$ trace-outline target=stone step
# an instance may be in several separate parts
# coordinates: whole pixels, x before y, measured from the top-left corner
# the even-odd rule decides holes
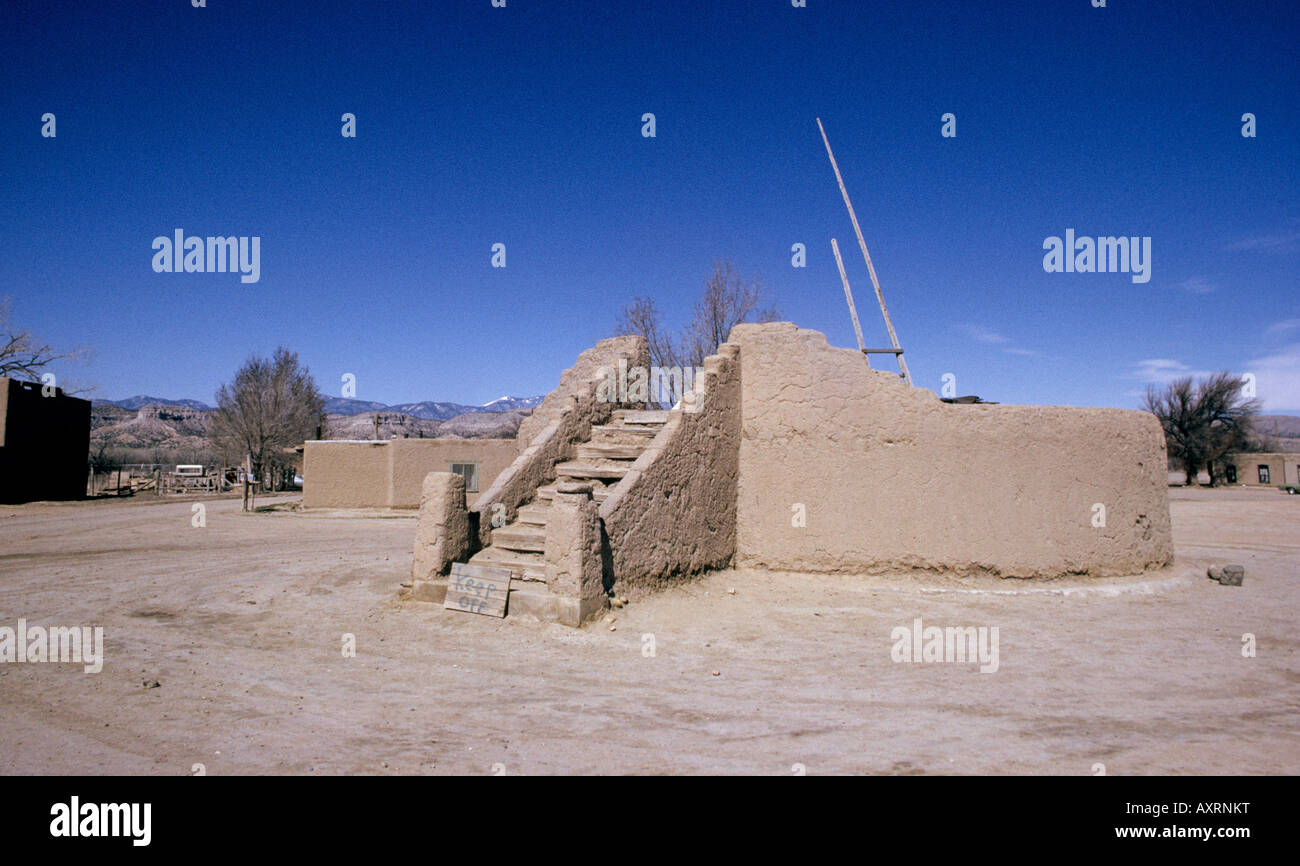
[[[602,460],[635,460],[645,451],[645,444],[638,444],[634,445],[610,443],[592,443],[581,444],[576,447],[575,456],[579,461]]]
[[[667,422],[670,410],[642,410],[621,409],[613,411],[613,417],[624,424],[643,425],[661,425]]]
[[[612,425],[592,425],[591,444],[644,444],[650,442],[659,431],[656,426],[640,426],[616,424]]]
[[[491,540],[491,546],[519,552],[543,552],[545,548],[545,541],[546,533],[544,528],[517,522],[492,531]]]
[[[545,581],[545,564],[541,554],[506,550],[495,546],[490,546],[475,554],[469,561],[474,564],[511,568],[516,580]]]
[[[552,483],[537,488],[536,497],[539,502],[543,501],[549,504],[553,499],[557,482]],[[603,486],[597,483],[593,485],[592,497],[593,501],[600,503],[604,501],[608,496],[612,488]]]
[[[545,526],[548,521],[550,513],[550,503],[538,501],[519,508],[517,514],[517,523],[538,526]]]
[[[628,463],[621,465],[605,465],[589,462],[570,461],[556,465],[556,472],[561,478],[578,479],[620,479],[630,471],[632,465]]]

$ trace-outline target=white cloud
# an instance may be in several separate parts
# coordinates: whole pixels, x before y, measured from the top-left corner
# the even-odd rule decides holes
[[[1203,277],[1196,276],[1188,279],[1176,284],[1176,287],[1193,294],[1206,294],[1214,292],[1219,286]]]
[[[1265,339],[1273,339],[1296,330],[1300,330],[1300,318],[1292,318],[1277,322],[1267,328],[1264,333]]]
[[[1187,377],[1199,378],[1210,375],[1209,371],[1197,370],[1191,368],[1182,362],[1174,359],[1147,359],[1139,362],[1125,377],[1148,383],[1159,384],[1166,384],[1176,379]]]
[[[982,343],[993,344],[1003,344],[1009,342],[1008,338],[996,332],[978,325],[965,323],[957,325],[957,328],[971,338]]]
[[[1253,373],[1256,378],[1256,393],[1267,411],[1300,411],[1300,343],[1293,343],[1277,351],[1248,362],[1244,372]]]
[[[1278,250],[1285,250],[1293,247],[1300,238],[1300,229],[1291,229],[1279,233],[1260,235],[1241,239],[1230,244],[1224,248],[1229,251]]]

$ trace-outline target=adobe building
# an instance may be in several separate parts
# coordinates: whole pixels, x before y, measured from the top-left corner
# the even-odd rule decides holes
[[[0,376],[0,501],[7,504],[43,500],[68,500],[84,498],[86,491],[88,467],[91,401],[69,396],[55,387]]]
[[[414,509],[419,506],[422,480],[429,472],[456,472],[465,478],[467,503],[472,506],[493,481],[518,455],[517,439],[405,439],[386,440],[312,440],[305,443],[303,451],[303,508],[381,508]]]
[[[1300,453],[1268,452],[1255,453],[1242,452],[1228,454],[1215,463],[1216,481],[1221,480],[1227,483],[1252,487],[1278,487],[1291,486],[1300,487]]]
[[[510,574],[507,613],[578,625],[604,608],[611,596],[638,595],[704,571],[728,567],[819,573],[909,572],[1027,579],[1129,575],[1163,567],[1172,561],[1164,434],[1153,415],[1141,411],[942,402],[933,392],[909,386],[894,373],[872,370],[859,351],[830,347],[824,335],[789,323],[741,324],[706,362],[692,392],[669,411],[612,401],[603,387],[610,370],[649,365],[647,345],[641,337],[613,337],[584,352],[519,431],[519,454],[469,506],[461,477],[443,471],[424,478],[413,563],[412,598],[443,601],[453,563],[494,566]]]

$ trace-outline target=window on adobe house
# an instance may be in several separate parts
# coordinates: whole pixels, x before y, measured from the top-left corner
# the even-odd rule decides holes
[[[1270,483],[1270,469],[1268,465],[1260,464],[1258,467],[1259,484],[1266,484]]]
[[[1234,464],[1228,464],[1225,468],[1226,479],[1229,484],[1237,484],[1237,470]]]
[[[466,492],[478,492],[478,463],[470,462],[452,462],[450,465],[450,472],[460,474],[465,480],[465,484]]]

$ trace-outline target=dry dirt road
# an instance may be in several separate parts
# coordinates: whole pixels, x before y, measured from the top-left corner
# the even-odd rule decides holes
[[[102,672],[88,675],[76,664],[0,663],[0,772],[7,774],[191,774],[198,763],[213,774],[559,773],[748,774],[1089,774],[1162,774],[1300,774],[1300,666],[1296,636],[1300,580],[1300,498],[1271,491],[1172,490],[1170,494],[1178,561],[1168,572],[1135,580],[1051,582],[719,573],[618,610],[614,632],[604,623],[580,629],[462,614],[397,598],[410,566],[414,518],[239,513],[235,500],[207,501],[205,528],[191,526],[191,502],[121,501],[0,507],[0,625],[103,625],[106,659]],[[994,674],[969,663],[895,663],[891,631],[919,617],[928,625],[999,628],[999,666]],[[1202,576],[1211,561],[1240,561],[1247,567],[1244,587],[1223,587]],[[1242,657],[1243,634],[1255,636],[1257,657]],[[356,657],[341,653],[345,633],[355,635]],[[653,635],[655,655],[643,655],[644,635]]]

